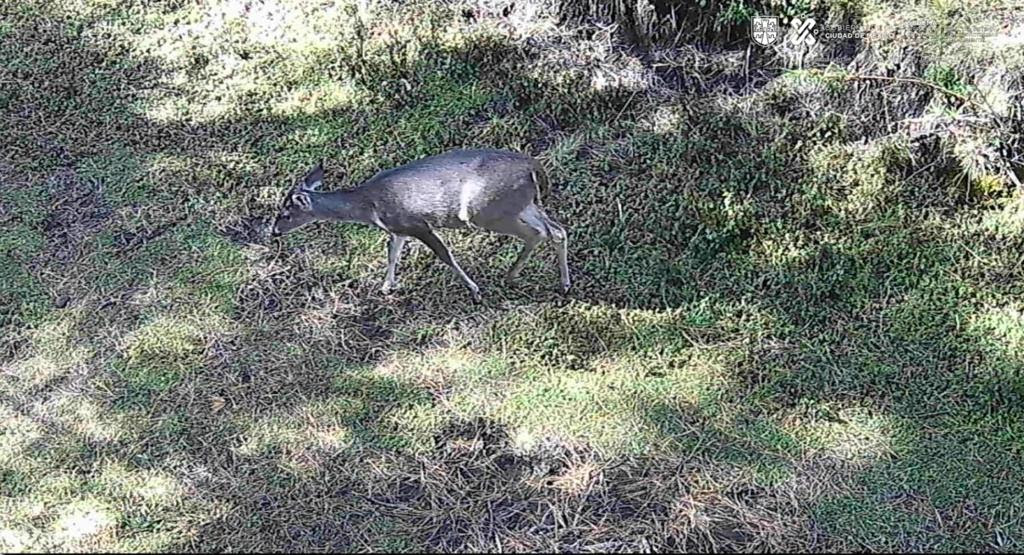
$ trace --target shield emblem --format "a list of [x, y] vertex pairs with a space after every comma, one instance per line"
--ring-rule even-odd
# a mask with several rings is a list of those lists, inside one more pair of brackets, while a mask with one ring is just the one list
[[781, 36], [781, 28], [778, 16], [754, 16], [751, 21], [751, 37], [754, 42], [763, 46], [768, 46], [776, 42]]

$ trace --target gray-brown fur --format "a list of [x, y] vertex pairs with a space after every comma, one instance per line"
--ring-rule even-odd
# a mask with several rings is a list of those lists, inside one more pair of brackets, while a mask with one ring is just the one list
[[435, 229], [473, 227], [518, 237], [524, 242], [524, 248], [507, 274], [508, 281], [514, 280], [538, 245], [549, 239], [555, 243], [563, 293], [570, 287], [566, 251], [567, 235], [563, 227], [545, 214], [537, 204], [539, 196], [538, 186], [548, 180], [539, 162], [524, 154], [499, 150], [455, 150], [417, 160], [396, 168], [384, 170], [350, 191], [317, 192], [323, 177], [322, 164], [313, 169], [287, 197], [272, 228], [275, 237], [313, 221], [324, 220], [356, 222], [379, 227], [391, 235], [388, 248], [388, 267], [383, 288], [387, 292], [395, 286], [395, 272], [405, 240], [412, 236], [426, 244], [443, 261], [449, 265], [470, 290], [475, 300], [480, 300], [479, 288], [462, 270]]

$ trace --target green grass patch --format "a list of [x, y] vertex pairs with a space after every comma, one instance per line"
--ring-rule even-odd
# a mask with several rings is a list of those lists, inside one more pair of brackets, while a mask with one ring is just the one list
[[123, 357], [116, 363], [116, 370], [128, 383], [131, 387], [143, 390], [161, 391], [174, 387], [185, 377], [203, 366], [205, 348], [210, 331], [206, 323], [200, 323], [188, 316], [163, 315], [150, 319], [124, 338]]

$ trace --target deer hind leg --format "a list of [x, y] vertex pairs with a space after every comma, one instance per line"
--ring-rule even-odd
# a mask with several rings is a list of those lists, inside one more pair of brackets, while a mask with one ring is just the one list
[[527, 211], [525, 210], [518, 214], [504, 215], [485, 222], [481, 222], [481, 226], [491, 231], [498, 233], [515, 237], [523, 241], [523, 246], [515, 261], [506, 273], [505, 279], [508, 284], [514, 282], [538, 245], [547, 240], [546, 230], [539, 220], [534, 217], [528, 216], [524, 217]]
[[563, 226], [552, 219], [538, 209], [540, 215], [547, 230], [548, 235], [554, 243], [560, 275], [560, 281], [561, 291], [564, 295], [570, 289], [571, 283], [567, 258], [567, 248], [568, 238], [567, 233]]
[[519, 237], [525, 242], [516, 260], [506, 273], [505, 278], [507, 282], [512, 283], [518, 278], [521, 271], [530, 258], [537, 246], [545, 240], [545, 237], [538, 234], [533, 234], [533, 229]]
[[506, 280], [510, 282], [516, 279], [538, 245], [543, 242], [550, 240], [554, 242], [558, 258], [562, 279], [562, 292], [568, 291], [569, 284], [566, 250], [567, 234], [561, 225], [552, 220], [535, 205], [531, 204], [514, 218], [500, 222], [493, 223], [489, 227], [494, 231], [518, 237], [524, 242], [524, 246], [516, 260], [506, 274]]

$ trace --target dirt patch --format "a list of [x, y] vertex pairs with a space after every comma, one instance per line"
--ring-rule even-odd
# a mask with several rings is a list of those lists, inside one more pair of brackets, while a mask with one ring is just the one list
[[38, 139], [37, 143], [40, 151], [51, 158], [61, 166], [67, 168], [74, 166], [74, 157], [69, 149], [64, 145], [55, 140], [45, 136]]
[[495, 118], [502, 118], [507, 116], [513, 112], [516, 107], [513, 99], [502, 96], [499, 96], [489, 101], [475, 114], [471, 116], [470, 123], [474, 125], [483, 125]]
[[268, 218], [255, 216], [241, 218], [222, 224], [217, 230], [221, 235], [236, 245], [244, 245], [262, 242], [266, 235], [266, 231], [270, 223]]
[[282, 268], [267, 267], [264, 272], [260, 272], [254, 279], [242, 285], [236, 295], [237, 319], [246, 320], [263, 315], [275, 316], [283, 307], [283, 291], [295, 284], [291, 273]]
[[295, 545], [302, 545], [314, 550], [337, 551], [347, 551], [350, 547], [352, 541], [346, 531], [347, 527], [345, 523], [332, 520], [324, 520], [315, 522], [307, 526], [297, 525], [287, 527], [288, 539]]
[[549, 114], [541, 114], [535, 117], [534, 127], [537, 131], [536, 135], [528, 141], [528, 149], [531, 154], [535, 156], [541, 155], [549, 149], [557, 140], [564, 129], [560, 121], [555, 117]]
[[396, 307], [380, 301], [379, 293], [373, 285], [352, 280], [339, 284], [333, 278], [320, 274], [308, 266], [310, 262], [300, 255], [292, 258], [287, 262], [270, 258], [261, 261], [253, 266], [253, 277], [237, 289], [234, 319], [248, 324], [266, 319], [290, 321], [294, 322], [296, 332], [309, 347], [333, 352], [346, 361], [364, 363], [380, 360], [391, 349], [396, 347], [389, 315]]
[[53, 201], [42, 227], [47, 240], [47, 255], [57, 262], [66, 263], [76, 259], [81, 253], [82, 243], [102, 230], [110, 216], [111, 211], [102, 194], [102, 186], [98, 181], [84, 180], [73, 170], [63, 168], [46, 180], [47, 192]]
[[375, 315], [365, 312], [355, 317], [355, 322], [364, 336], [371, 341], [386, 341], [393, 335], [391, 330], [381, 325]]
[[181, 218], [151, 228], [139, 230], [124, 230], [117, 233], [114, 238], [114, 242], [119, 252], [123, 254], [140, 248], [148, 243], [158, 239], [170, 232], [176, 226], [185, 220]]

